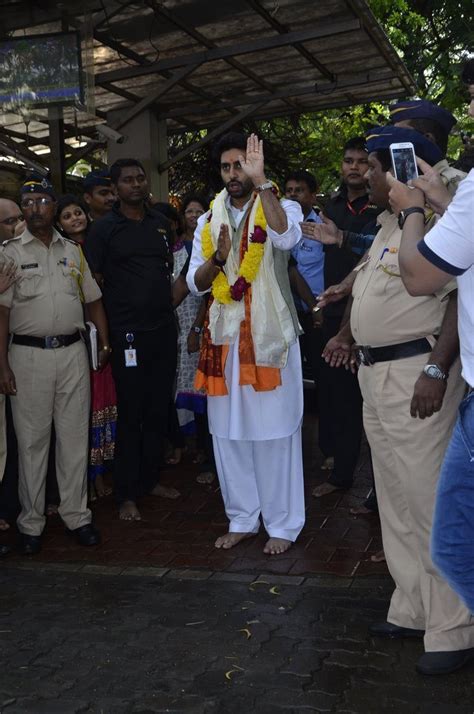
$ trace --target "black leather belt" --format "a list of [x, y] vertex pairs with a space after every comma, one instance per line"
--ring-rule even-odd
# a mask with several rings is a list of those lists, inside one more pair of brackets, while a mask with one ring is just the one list
[[55, 349], [61, 347], [65, 347], [73, 344], [81, 339], [80, 332], [73, 333], [75, 334], [67, 335], [47, 336], [42, 338], [33, 336], [20, 335], [14, 334], [11, 340], [12, 343], [21, 345], [46, 349]]
[[358, 346], [357, 351], [358, 361], [360, 365], [369, 366], [377, 362], [397, 360], [414, 356], [419, 354], [430, 353], [432, 350], [432, 346], [426, 337], [411, 341], [382, 347], [378, 347]]

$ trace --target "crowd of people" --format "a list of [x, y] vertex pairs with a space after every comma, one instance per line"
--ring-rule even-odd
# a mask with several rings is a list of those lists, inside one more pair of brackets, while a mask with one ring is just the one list
[[[424, 637], [425, 652], [416, 666], [421, 674], [440, 674], [457, 670], [474, 657], [474, 493], [472, 270], [474, 263], [472, 180], [446, 161], [447, 140], [456, 119], [446, 110], [422, 99], [393, 104], [389, 122], [347, 142], [341, 152], [341, 188], [318, 210], [316, 176], [304, 169], [288, 174], [281, 191], [265, 172], [263, 141], [232, 132], [220, 137], [213, 149], [224, 187], [211, 202], [197, 193], [182, 197], [179, 208], [153, 199], [142, 164], [135, 158], [117, 160], [108, 170], [92, 171], [83, 182], [83, 196], [56, 196], [49, 179], [32, 174], [22, 186], [19, 203], [0, 198], [0, 236], [4, 239], [0, 273], [0, 456], [4, 475], [0, 495], [0, 530], [18, 524], [23, 554], [38, 554], [48, 512], [58, 511], [69, 533], [85, 546], [100, 544], [87, 499], [109, 493], [104, 468], [113, 461], [113, 489], [120, 520], [139, 521], [142, 495], [179, 499], [179, 491], [159, 483], [162, 463], [179, 463], [187, 434], [196, 430], [198, 483], [209, 484], [217, 477], [230, 527], [214, 544], [226, 550], [257, 534], [262, 522], [268, 537], [263, 552], [274, 557], [287, 551], [305, 526], [302, 442], [303, 396], [302, 359], [314, 382], [319, 421], [318, 441], [329, 478], [312, 492], [319, 499], [352, 486], [364, 428], [370, 448], [374, 490], [360, 511], [379, 510], [385, 556], [395, 587], [386, 621], [370, 626], [373, 637]], [[421, 174], [411, 187], [400, 183], [391, 174], [390, 145], [413, 143]], [[474, 60], [468, 61], [462, 77], [474, 97]], [[90, 369], [87, 347], [98, 341], [98, 369]]]

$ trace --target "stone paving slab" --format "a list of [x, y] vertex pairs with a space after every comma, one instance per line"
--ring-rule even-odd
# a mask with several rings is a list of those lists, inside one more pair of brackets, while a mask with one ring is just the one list
[[[380, 528], [377, 516], [355, 518], [350, 512], [351, 507], [362, 503], [370, 488], [367, 451], [363, 449], [354, 486], [350, 492], [337, 492], [323, 499], [312, 498], [311, 490], [328, 475], [320, 470], [321, 456], [316, 442], [317, 424], [313, 414], [305, 417], [304, 432], [305, 472], [307, 515], [305, 527], [296, 544], [285, 554], [270, 557], [262, 553], [266, 538], [263, 532], [256, 538], [245, 541], [230, 551], [216, 550], [214, 544], [216, 538], [226, 531], [227, 523], [217, 482], [209, 486], [198, 485], [195, 480], [197, 471], [190, 454], [185, 454], [182, 464], [163, 473], [163, 482], [176, 486], [183, 496], [176, 501], [147, 497], [141, 503], [143, 521], [127, 523], [118, 520], [116, 506], [111, 496], [91, 503], [95, 521], [101, 532], [102, 544], [98, 547], [84, 548], [77, 545], [66, 535], [59, 517], [50, 517], [43, 538], [43, 550], [36, 559], [45, 563], [54, 563], [57, 568], [75, 570], [84, 565], [94, 568], [106, 566], [123, 568], [151, 568], [155, 575], [163, 569], [180, 571], [185, 568], [195, 571], [247, 574], [256, 577], [263, 572], [286, 577], [305, 577], [324, 574], [330, 578], [335, 575], [345, 577], [387, 575], [385, 563], [372, 563], [369, 557], [381, 548]], [[0, 541], [16, 546], [17, 536], [13, 532], [0, 535]], [[7, 561], [21, 566], [26, 560], [14, 552]]]
[[112, 568], [99, 573], [58, 571], [44, 566], [31, 569], [3, 568], [0, 572], [0, 670], [0, 714], [152, 714], [160, 712], [203, 714], [259, 714], [319, 712], [370, 714], [472, 714], [472, 684], [474, 665], [447, 677], [423, 678], [413, 668], [423, 649], [419, 641], [380, 641], [367, 636], [367, 623], [385, 614], [392, 585], [388, 578], [371, 583], [370, 579], [348, 580], [349, 588], [311, 585], [277, 583], [268, 575], [257, 583], [215, 579], [195, 580], [184, 571], [181, 577], [115, 574]]

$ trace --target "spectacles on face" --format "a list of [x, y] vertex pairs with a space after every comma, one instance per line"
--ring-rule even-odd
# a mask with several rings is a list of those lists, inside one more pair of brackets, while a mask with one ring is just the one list
[[17, 215], [19, 216], [14, 216], [1, 220], [0, 219], [0, 224], [10, 226], [16, 225], [20, 222], [24, 220], [22, 215]]
[[36, 199], [26, 199], [21, 202], [21, 209], [30, 209], [37, 205], [42, 206], [48, 206], [53, 204], [54, 200], [44, 197]]

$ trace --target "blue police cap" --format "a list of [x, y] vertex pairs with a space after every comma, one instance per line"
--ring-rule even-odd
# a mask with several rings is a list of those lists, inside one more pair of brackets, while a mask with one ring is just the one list
[[366, 135], [366, 141], [367, 151], [370, 153], [379, 149], [389, 149], [391, 144], [409, 142], [413, 144], [416, 155], [420, 158], [424, 160], [432, 166], [443, 159], [443, 155], [438, 146], [428, 139], [421, 133], [411, 129], [390, 125], [382, 127], [375, 127], [368, 131]]
[[97, 186], [104, 186], [110, 188], [111, 186], [111, 181], [109, 171], [107, 168], [102, 170], [94, 170], [88, 173], [83, 180], [83, 190], [87, 191]]
[[448, 133], [456, 123], [456, 119], [450, 112], [435, 104], [427, 100], [419, 99], [421, 100], [410, 100], [398, 102], [390, 106], [390, 122], [395, 123], [401, 121], [420, 118], [421, 119], [429, 119], [435, 121]]
[[56, 199], [54, 189], [50, 181], [45, 177], [38, 173], [32, 173], [20, 188], [20, 192], [21, 196], [30, 193], [42, 193], [48, 195], [54, 199]]

